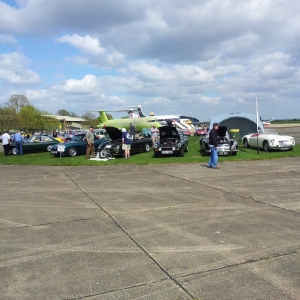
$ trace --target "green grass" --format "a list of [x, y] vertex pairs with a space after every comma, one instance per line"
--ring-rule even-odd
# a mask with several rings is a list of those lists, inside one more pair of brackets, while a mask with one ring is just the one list
[[[12, 155], [5, 157], [3, 151], [0, 155], [0, 165], [32, 165], [55, 166], [88, 166], [111, 165], [132, 165], [130, 164], [139, 165], [157, 164], [180, 163], [206, 163], [208, 160], [208, 156], [200, 152], [199, 141], [199, 137], [189, 137], [189, 150], [184, 157], [171, 157], [153, 158], [153, 150], [147, 153], [142, 153], [133, 155], [128, 159], [118, 158], [104, 162], [85, 160], [85, 156], [69, 157], [62, 157], [61, 159], [54, 156], [47, 152], [40, 153], [26, 154], [22, 156], [16, 156]], [[264, 160], [300, 156], [300, 145], [296, 145], [292, 151], [279, 151], [265, 152], [260, 150], [258, 154], [256, 149], [248, 148], [243, 148], [240, 143], [240, 150], [237, 154], [237, 156], [219, 156], [219, 162], [221, 163], [225, 161]]]

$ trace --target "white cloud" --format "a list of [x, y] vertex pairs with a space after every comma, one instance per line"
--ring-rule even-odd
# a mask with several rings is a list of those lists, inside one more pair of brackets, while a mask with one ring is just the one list
[[65, 35], [61, 37], [56, 39], [57, 42], [62, 43], [67, 43], [79, 49], [84, 53], [92, 55], [102, 55], [106, 53], [106, 52], [105, 48], [101, 47], [99, 40], [90, 36], [86, 35], [87, 36], [81, 36], [77, 34], [73, 34], [75, 35]]
[[37, 84], [41, 82], [41, 80], [38, 74], [28, 68], [29, 64], [30, 64], [30, 60], [22, 54], [16, 53], [6, 53], [4, 54], [0, 54], [0, 78], [5, 85], [9, 84], [14, 85], [32, 85]]
[[81, 36], [77, 34], [72, 35], [65, 35], [61, 37], [56, 39], [57, 42], [62, 43], [67, 43], [72, 46], [80, 50], [84, 56], [81, 57], [79, 56], [68, 57], [67, 60], [78, 64], [85, 64], [90, 65], [94, 67], [112, 67], [118, 65], [123, 62], [123, 55], [115, 51], [114, 50], [110, 51], [101, 46], [100, 42], [97, 38], [93, 38], [89, 35]]

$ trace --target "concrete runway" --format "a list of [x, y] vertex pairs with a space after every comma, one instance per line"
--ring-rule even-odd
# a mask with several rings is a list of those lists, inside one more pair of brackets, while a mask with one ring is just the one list
[[219, 170], [206, 169], [205, 164], [179, 164], [139, 166], [108, 166], [90, 167], [63, 167], [1, 166], [0, 231], [0, 299], [6, 300], [61, 299], [144, 299], [158, 300], [213, 299], [286, 299], [300, 299], [300, 157], [275, 160], [231, 162], [223, 162]]

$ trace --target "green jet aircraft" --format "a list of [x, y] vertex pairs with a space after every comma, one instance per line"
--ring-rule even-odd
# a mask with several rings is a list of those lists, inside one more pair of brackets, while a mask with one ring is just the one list
[[153, 126], [154, 124], [158, 129], [161, 125], [157, 120], [156, 118], [152, 117], [145, 117], [141, 118], [137, 117], [131, 118], [116, 119], [108, 120], [105, 111], [101, 110], [102, 111], [99, 111], [102, 123], [98, 124], [96, 128], [104, 128], [107, 126], [115, 127], [121, 130], [123, 128], [129, 129], [130, 123], [132, 123], [135, 127], [137, 132], [142, 132], [143, 127], [144, 128], [149, 128]]

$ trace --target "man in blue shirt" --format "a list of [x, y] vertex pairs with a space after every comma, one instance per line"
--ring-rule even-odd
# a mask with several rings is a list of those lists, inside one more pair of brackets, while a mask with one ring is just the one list
[[122, 151], [123, 149], [125, 154], [124, 157], [126, 159], [130, 157], [130, 150], [131, 146], [130, 143], [131, 137], [129, 131], [128, 133], [124, 127], [122, 130]]
[[12, 141], [15, 142], [16, 146], [16, 155], [23, 155], [23, 139], [22, 135], [18, 132], [13, 135]]

